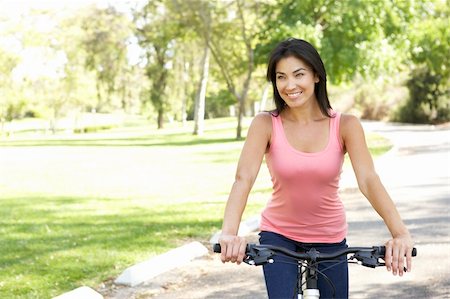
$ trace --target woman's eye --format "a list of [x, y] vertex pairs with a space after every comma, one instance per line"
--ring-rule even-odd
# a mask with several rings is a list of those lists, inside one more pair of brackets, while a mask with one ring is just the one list
[[280, 80], [284, 78], [283, 76], [277, 76], [277, 79]]
[[301, 77], [305, 74], [302, 73], [299, 73], [295, 76], [297, 77]]

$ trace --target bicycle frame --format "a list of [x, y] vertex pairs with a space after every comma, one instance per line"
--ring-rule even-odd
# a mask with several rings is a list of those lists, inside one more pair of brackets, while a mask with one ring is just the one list
[[[355, 260], [363, 266], [374, 268], [380, 266], [384, 266], [386, 263], [379, 261], [384, 258], [385, 252], [385, 246], [361, 247], [350, 247], [330, 254], [322, 253], [313, 248], [306, 252], [302, 253], [295, 252], [282, 247], [269, 245], [247, 244], [246, 255], [244, 262], [250, 265], [259, 266], [265, 264], [274, 262], [273, 256], [281, 254], [298, 262], [298, 272], [297, 295], [297, 299], [320, 299], [320, 293], [317, 285], [318, 275], [324, 275], [318, 271], [318, 265], [320, 262], [329, 261], [341, 256], [352, 254], [346, 261]], [[217, 253], [221, 252], [220, 244], [213, 245], [213, 251]], [[412, 256], [417, 256], [417, 249], [413, 247]], [[307, 287], [303, 290], [303, 279], [305, 279]], [[306, 276], [303, 278], [303, 273]]]
[[[306, 266], [300, 261], [298, 261], [298, 272], [297, 277], [298, 281], [297, 286], [297, 299], [320, 299], [320, 292], [318, 288], [318, 274], [319, 276], [318, 267], [318, 263], [311, 261], [306, 261]], [[304, 279], [307, 287], [303, 288], [303, 281]]]
[[320, 299], [320, 294], [317, 283], [318, 281], [317, 271], [316, 267], [312, 265], [308, 265], [308, 267], [306, 267], [305, 274], [306, 287], [303, 291], [303, 266], [299, 261], [298, 272], [297, 299]]

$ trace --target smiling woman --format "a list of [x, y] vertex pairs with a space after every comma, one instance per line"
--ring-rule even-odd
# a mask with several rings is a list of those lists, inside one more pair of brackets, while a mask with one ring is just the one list
[[[340, 176], [345, 156], [348, 152], [361, 192], [385, 222], [393, 237], [386, 242], [386, 268], [395, 275], [403, 275], [404, 269], [411, 270], [412, 239], [395, 206], [376, 173], [361, 123], [356, 117], [333, 110], [327, 96], [325, 68], [317, 50], [305, 40], [288, 38], [277, 45], [270, 54], [266, 78], [272, 83], [276, 110], [258, 114], [252, 121], [238, 164], [235, 176], [225, 209], [222, 231], [219, 241], [222, 249], [221, 262], [241, 263], [245, 255], [246, 239], [237, 235], [242, 214], [264, 158], [271, 175], [273, 190], [271, 197], [261, 215], [260, 234], [260, 243], [264, 245], [274, 245], [297, 251], [311, 245], [318, 248], [325, 246], [332, 252], [346, 246], [347, 226], [344, 206], [339, 196]], [[297, 265], [284, 262], [264, 265], [264, 274], [269, 298], [289, 298], [298, 281], [298, 270]], [[318, 265], [322, 275], [316, 283], [322, 297], [348, 298], [348, 265], [341, 262], [347, 258], [343, 257], [327, 265]], [[329, 281], [336, 286], [335, 293], [330, 287]]]

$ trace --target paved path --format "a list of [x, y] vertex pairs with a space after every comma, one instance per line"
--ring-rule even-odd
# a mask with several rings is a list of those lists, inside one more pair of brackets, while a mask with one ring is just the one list
[[[401, 278], [393, 276], [383, 268], [372, 269], [350, 264], [350, 298], [450, 298], [450, 175], [450, 129], [444, 127], [422, 126], [413, 126], [365, 122], [365, 130], [377, 132], [392, 140], [395, 149], [376, 161], [377, 170], [395, 202], [404, 220], [415, 239], [418, 255], [414, 260], [413, 271]], [[244, 265], [222, 264], [214, 253], [206, 257], [195, 261], [189, 265], [159, 276], [154, 280], [134, 288], [118, 287], [102, 291], [106, 298], [156, 298], [160, 299], [171, 298], [266, 298], [261, 268]], [[352, 178], [352, 173], [347, 169], [343, 172], [347, 189], [341, 194], [347, 210], [349, 229], [348, 241], [351, 246], [361, 246], [384, 243], [389, 235], [383, 223], [357, 189]], [[257, 240], [257, 235], [250, 235], [250, 239]]]

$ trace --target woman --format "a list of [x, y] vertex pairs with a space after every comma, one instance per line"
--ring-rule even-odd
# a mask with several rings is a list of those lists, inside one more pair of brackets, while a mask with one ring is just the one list
[[[346, 247], [347, 226], [344, 208], [338, 194], [339, 180], [345, 152], [349, 154], [360, 190], [383, 219], [392, 236], [386, 243], [386, 268], [395, 275], [403, 275], [404, 269], [411, 270], [412, 239], [395, 206], [375, 171], [372, 159], [367, 147], [362, 126], [356, 117], [333, 111], [329, 102], [326, 87], [326, 72], [320, 56], [314, 47], [304, 40], [291, 38], [280, 43], [272, 52], [268, 64], [267, 79], [272, 82], [276, 111], [258, 114], [251, 123], [239, 161], [235, 180], [226, 205], [221, 235], [219, 239], [222, 248], [221, 261], [241, 263], [245, 255], [246, 239], [237, 236], [238, 229], [248, 196], [259, 171], [264, 155], [272, 178], [273, 186], [272, 197], [262, 214], [260, 229], [260, 243], [282, 246], [299, 251], [314, 247], [320, 251], [329, 252]], [[264, 274], [269, 298], [291, 298], [297, 281], [297, 265], [276, 262], [264, 266]], [[348, 298], [348, 264], [336, 262], [331, 268], [329, 263], [320, 268], [331, 280], [336, 287], [336, 298]], [[322, 298], [331, 297], [331, 287], [320, 275], [318, 285]]]

